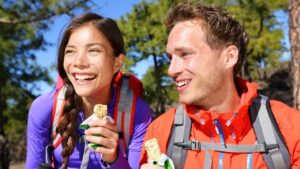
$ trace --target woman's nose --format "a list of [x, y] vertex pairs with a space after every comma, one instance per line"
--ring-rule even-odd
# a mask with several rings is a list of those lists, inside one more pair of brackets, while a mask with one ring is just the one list
[[76, 58], [75, 62], [75, 66], [79, 67], [80, 68], [87, 67], [88, 65], [88, 60], [86, 56], [86, 53], [84, 52], [79, 52]]

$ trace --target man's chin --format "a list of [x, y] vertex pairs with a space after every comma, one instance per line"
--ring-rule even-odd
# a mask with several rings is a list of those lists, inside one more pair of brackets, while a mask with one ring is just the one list
[[189, 105], [193, 104], [193, 101], [189, 98], [181, 96], [179, 96], [179, 102], [185, 104]]

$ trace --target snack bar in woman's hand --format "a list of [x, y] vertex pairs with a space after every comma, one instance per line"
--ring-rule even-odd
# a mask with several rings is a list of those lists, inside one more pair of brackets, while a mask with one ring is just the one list
[[107, 105], [97, 104], [96, 104], [93, 109], [93, 114], [80, 124], [79, 128], [82, 129], [88, 129], [89, 127], [88, 122], [99, 119], [103, 119], [107, 114]]

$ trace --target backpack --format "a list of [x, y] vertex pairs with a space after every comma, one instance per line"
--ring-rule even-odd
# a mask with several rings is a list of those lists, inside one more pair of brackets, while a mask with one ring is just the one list
[[191, 120], [186, 114], [184, 109], [182, 105], [179, 105], [176, 109], [175, 117], [174, 122], [169, 140], [167, 151], [167, 155], [172, 159], [176, 168], [180, 169], [184, 167], [185, 162], [187, 154], [187, 150], [197, 151], [204, 150], [205, 154], [204, 169], [210, 169], [212, 164], [212, 158], [208, 150], [212, 150], [222, 152], [227, 152], [246, 153], [259, 152], [263, 154], [264, 161], [265, 161], [269, 169], [290, 169], [290, 155], [287, 148], [285, 141], [280, 131], [275, 118], [271, 110], [269, 100], [266, 96], [259, 95], [253, 99], [252, 103], [248, 112], [252, 123], [257, 140], [258, 144], [248, 145], [222, 144], [213, 143], [207, 142], [202, 142], [195, 140], [189, 140], [190, 133], [191, 129]]
[[[141, 81], [131, 74], [119, 72], [115, 76], [113, 80], [113, 85], [116, 89], [116, 102], [114, 110], [114, 119], [116, 123], [120, 138], [120, 145], [124, 156], [127, 156], [126, 152], [130, 143], [130, 138], [133, 131], [134, 117], [136, 102], [137, 97], [142, 97], [144, 90]], [[54, 149], [60, 145], [62, 138], [59, 133], [56, 133], [56, 130], [63, 113], [64, 102], [64, 98], [65, 94], [67, 88], [64, 86], [63, 81], [59, 76], [56, 85], [57, 91], [54, 98], [54, 102], [52, 114], [52, 127], [51, 140], [50, 144], [46, 148], [46, 164], [52, 164], [52, 155]], [[82, 163], [81, 168], [86, 168], [88, 163], [89, 153], [84, 153]], [[83, 142], [84, 140], [83, 138], [79, 138], [79, 142]], [[88, 146], [85, 146], [85, 151], [88, 151]], [[45, 168], [45, 166], [40, 166], [40, 168]]]

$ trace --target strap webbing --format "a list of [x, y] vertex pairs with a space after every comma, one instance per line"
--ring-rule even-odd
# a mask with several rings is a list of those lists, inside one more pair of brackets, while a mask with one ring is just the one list
[[[172, 130], [173, 130], [171, 138], [169, 142], [168, 151], [168, 156], [170, 156], [174, 163], [174, 166], [177, 168], [183, 168], [184, 166], [187, 154], [187, 150], [177, 146], [172, 146], [175, 144], [173, 143], [184, 142], [188, 140], [189, 140], [190, 133], [191, 127], [191, 119], [189, 118], [185, 115], [185, 111], [182, 105], [179, 105], [176, 110], [175, 117], [174, 125]], [[173, 148], [172, 149], [172, 150], [169, 149]]]
[[253, 123], [253, 126], [258, 142], [263, 144], [270, 145], [278, 144], [278, 148], [269, 150], [268, 152], [263, 154], [264, 159], [269, 169], [288, 169], [290, 166], [290, 156], [280, 132], [279, 127], [278, 129], [277, 123], [271, 111], [268, 107], [270, 108], [268, 98], [265, 96], [260, 95], [254, 99], [250, 108], [250, 116]]
[[88, 144], [86, 140], [85, 139], [84, 145], [84, 149], [83, 156], [81, 164], [80, 169], [87, 169], [88, 164], [89, 160], [89, 153], [90, 155]]
[[[123, 138], [124, 140], [120, 139], [120, 145], [124, 145], [124, 151], [127, 151], [129, 145], [130, 137], [130, 133], [131, 117], [131, 113], [132, 105], [134, 97], [134, 94], [132, 90], [129, 86], [129, 80], [130, 76], [126, 74], [124, 74], [121, 88], [119, 101], [118, 104], [118, 110], [117, 127], [118, 131], [123, 133]], [[125, 144], [125, 145], [121, 142], [125, 140]]]
[[212, 156], [210, 152], [209, 151], [205, 151], [205, 158], [204, 165], [204, 169], [211, 169], [212, 163]]
[[56, 130], [58, 125], [60, 114], [61, 116], [64, 101], [65, 95], [67, 88], [68, 87], [64, 86], [59, 90], [58, 96], [57, 94], [56, 106], [53, 108], [55, 108], [55, 112], [52, 126], [52, 136], [54, 148], [56, 145], [58, 144], [56, 144], [61, 137], [62, 136], [58, 133], [56, 133]]
[[192, 150], [200, 151], [201, 150], [210, 150], [222, 152], [229, 152], [242, 153], [246, 153], [261, 152], [259, 153], [270, 151], [274, 149], [277, 149], [277, 145], [267, 146], [264, 144], [252, 144], [248, 145], [228, 144], [213, 143], [207, 142], [202, 142], [194, 140], [192, 141], [181, 142], [175, 143], [173, 144], [177, 146], [175, 147], [181, 147], [185, 149]]
[[170, 138], [167, 152], [168, 156], [172, 157], [176, 168], [183, 168], [186, 156], [186, 149], [195, 150], [205, 150], [205, 158], [204, 169], [210, 169], [212, 162], [212, 157], [209, 151], [210, 150], [222, 152], [248, 153], [258, 152], [262, 153], [265, 161], [269, 169], [288, 169], [290, 166], [290, 155], [287, 148], [276, 121], [274, 116], [270, 108], [270, 104], [267, 97], [263, 96], [257, 96], [252, 102], [249, 113], [251, 118], [258, 142], [258, 144], [250, 145], [222, 144], [218, 144], [205, 142], [194, 141], [189, 141], [189, 137], [191, 126], [191, 120], [186, 116], [182, 105], [179, 105], [176, 110], [174, 124], [172, 130], [172, 134]]

